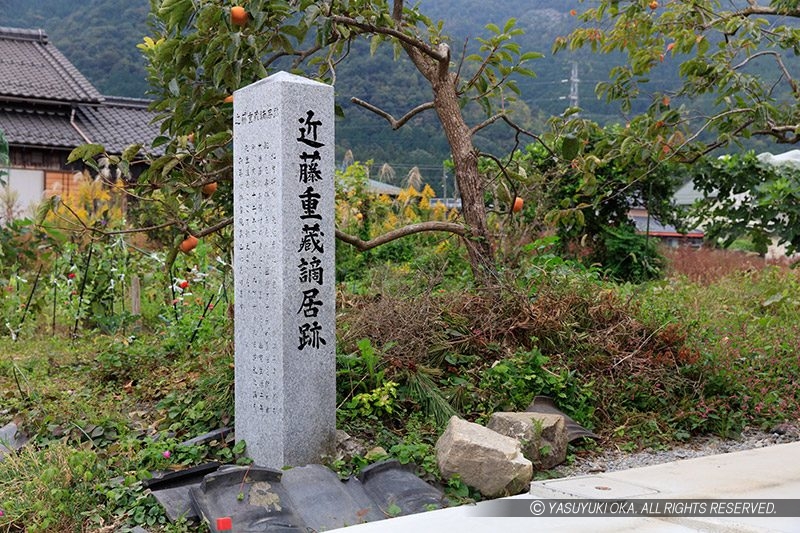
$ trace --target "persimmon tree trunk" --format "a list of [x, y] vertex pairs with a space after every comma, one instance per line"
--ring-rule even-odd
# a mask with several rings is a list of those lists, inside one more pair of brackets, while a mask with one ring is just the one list
[[449, 73], [442, 79], [433, 84], [435, 108], [450, 146], [454, 165], [454, 169], [462, 203], [462, 214], [471, 234], [466, 240], [470, 262], [476, 282], [483, 285], [491, 282], [491, 274], [494, 267], [492, 244], [487, 222], [484, 195], [484, 183], [478, 172], [478, 154], [472, 142], [472, 133], [462, 116], [455, 88], [454, 75]]
[[[429, 82], [433, 91], [433, 107], [437, 114], [448, 142], [453, 160], [456, 181], [458, 186], [462, 203], [462, 215], [469, 229], [469, 234], [465, 239], [473, 275], [478, 286], [492, 285], [494, 265], [493, 253], [484, 200], [484, 185], [478, 170], [478, 153], [473, 144], [473, 132], [463, 117], [457, 90], [458, 77], [450, 68], [450, 53], [448, 45], [442, 44], [432, 54], [410, 43], [401, 41], [402, 46], [416, 68]], [[393, 15], [399, 26], [402, 22], [403, 0], [395, 0]]]

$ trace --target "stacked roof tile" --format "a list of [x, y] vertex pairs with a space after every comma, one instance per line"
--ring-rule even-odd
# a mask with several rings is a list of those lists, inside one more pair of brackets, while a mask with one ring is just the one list
[[81, 103], [102, 101], [103, 97], [79, 71], [49, 42], [44, 31], [0, 27], [0, 95], [19, 98]]
[[116, 153], [121, 153], [126, 147], [134, 142], [150, 142], [160, 133], [159, 125], [151, 123], [155, 114], [148, 110], [149, 101], [140, 99], [112, 97], [106, 97], [102, 105], [91, 106], [85, 105], [78, 108], [76, 123], [82, 131], [91, 142], [104, 145], [109, 152]]
[[120, 153], [126, 146], [135, 142], [148, 143], [159, 134], [158, 125], [152, 123], [154, 115], [147, 108], [149, 102], [144, 100], [103, 96], [49, 41], [45, 31], [0, 27], [0, 128], [11, 146], [70, 149], [88, 142], [104, 145], [110, 153]]

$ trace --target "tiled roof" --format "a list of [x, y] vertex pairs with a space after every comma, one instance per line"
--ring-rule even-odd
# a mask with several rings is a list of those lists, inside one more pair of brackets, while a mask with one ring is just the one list
[[119, 154], [130, 144], [138, 142], [148, 146], [159, 133], [159, 125], [150, 123], [155, 115], [147, 109], [147, 101], [130, 99], [107, 98], [105, 102], [95, 105], [80, 105], [73, 108], [42, 107], [17, 104], [13, 105], [0, 103], [0, 128], [10, 145], [71, 149], [87, 142], [103, 145], [109, 153]]
[[102, 144], [108, 152], [120, 154], [128, 145], [138, 142], [148, 146], [160, 132], [159, 124], [150, 123], [156, 114], [148, 110], [149, 101], [138, 99], [111, 97], [106, 97], [105, 103], [94, 106], [83, 105], [78, 107], [76, 123], [78, 127], [92, 143]]
[[48, 40], [44, 30], [34, 30], [0, 27], [0, 99], [19, 98], [69, 103], [95, 103], [103, 101], [103, 97], [92, 85]]
[[4, 134], [9, 145], [40, 146], [70, 149], [85, 143], [77, 131], [70, 125], [70, 110], [34, 110], [27, 107], [0, 105], [0, 129]]
[[91, 84], [48, 40], [44, 31], [0, 27], [0, 128], [10, 145], [70, 149], [85, 143], [102, 144], [109, 153], [119, 154], [130, 144], [141, 143], [147, 147], [160, 132], [158, 125], [150, 124], [155, 115], [147, 110], [148, 100], [102, 96]]
[[383, 194], [391, 196], [396, 196], [400, 194], [403, 190], [402, 188], [389, 184], [372, 179], [368, 179], [368, 188], [371, 193], [378, 194]]
[[704, 232], [699, 229], [690, 230], [686, 233], [680, 233], [674, 226], [662, 223], [652, 217], [648, 220], [647, 215], [635, 214], [628, 214], [635, 224], [637, 232], [642, 233], [648, 233], [653, 236], [668, 237], [704, 238]]

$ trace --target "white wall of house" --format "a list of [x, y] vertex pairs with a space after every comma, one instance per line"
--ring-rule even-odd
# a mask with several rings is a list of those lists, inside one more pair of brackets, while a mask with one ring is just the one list
[[36, 206], [42, 201], [44, 189], [44, 172], [40, 170], [21, 169], [11, 167], [6, 188], [0, 192], [0, 221], [4, 222], [9, 218], [16, 218], [32, 216]]

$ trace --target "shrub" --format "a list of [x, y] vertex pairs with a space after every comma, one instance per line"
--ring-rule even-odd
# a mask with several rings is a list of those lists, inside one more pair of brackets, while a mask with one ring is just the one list
[[639, 283], [659, 278], [664, 264], [664, 258], [659, 252], [656, 240], [645, 235], [637, 234], [634, 227], [628, 224], [622, 224], [617, 227], [604, 226], [597, 238], [596, 245], [589, 257], [592, 262], [599, 263], [601, 269], [615, 281]]

